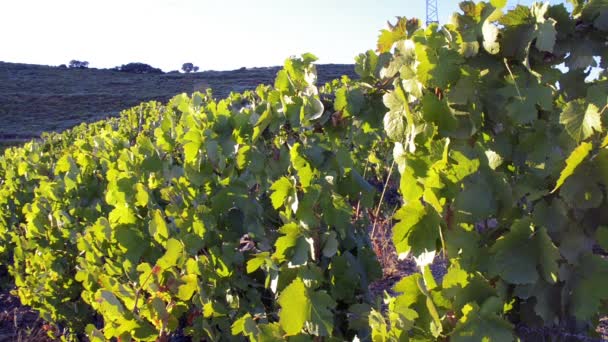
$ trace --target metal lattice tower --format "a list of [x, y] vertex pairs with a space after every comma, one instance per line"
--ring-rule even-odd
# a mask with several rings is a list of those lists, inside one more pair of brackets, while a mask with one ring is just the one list
[[437, 0], [426, 0], [426, 25], [428, 26], [433, 23], [439, 23], [438, 15], [438, 11]]

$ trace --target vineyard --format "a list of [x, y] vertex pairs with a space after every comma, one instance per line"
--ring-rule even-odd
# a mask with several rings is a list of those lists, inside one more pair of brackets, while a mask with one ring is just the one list
[[[273, 83], [217, 100], [211, 91], [177, 95], [167, 103], [148, 102], [122, 112], [120, 117], [80, 125], [62, 133], [44, 133], [41, 139], [6, 149], [0, 161], [0, 262], [22, 303], [35, 309], [52, 326], [47, 334], [67, 340], [113, 341], [228, 340], [275, 341], [512, 341], [521, 337], [519, 326], [538, 331], [562, 331], [551, 340], [600, 339], [596, 329], [600, 318], [608, 314], [608, 135], [608, 2], [604, 0], [571, 0], [571, 12], [563, 5], [536, 4], [504, 10], [505, 0], [462, 3], [448, 25], [422, 27], [417, 19], [400, 18], [380, 33], [376, 47], [356, 57], [357, 78], [344, 77], [318, 86], [314, 54], [288, 58]], [[399, 279], [389, 291], [370, 291], [370, 285], [383, 277], [378, 245], [370, 238], [387, 226], [396, 260], [414, 259], [417, 272]], [[432, 268], [437, 261], [444, 262], [442, 273]]]

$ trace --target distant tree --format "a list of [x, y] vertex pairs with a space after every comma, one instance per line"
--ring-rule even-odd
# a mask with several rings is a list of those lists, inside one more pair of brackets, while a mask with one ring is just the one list
[[57, 67], [60, 69], [67, 69], [67, 66], [64, 64], [62, 64]]
[[144, 74], [148, 73], [157, 74], [162, 74], [163, 72], [160, 68], [155, 68], [149, 65], [144, 63], [134, 62], [135, 63], [130, 63], [114, 68], [114, 70], [131, 73]]
[[72, 68], [76, 68], [83, 69], [88, 68], [90, 62], [86, 61], [71, 60], [69, 63], [69, 67]]
[[198, 71], [198, 67], [194, 66], [193, 63], [184, 63], [182, 66], [182, 71], [186, 73], [189, 73], [193, 71], [195, 72]]

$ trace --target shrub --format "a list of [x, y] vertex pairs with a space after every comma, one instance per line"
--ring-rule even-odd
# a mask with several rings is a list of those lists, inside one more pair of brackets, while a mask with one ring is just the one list
[[186, 73], [195, 72], [199, 70], [199, 68], [191, 63], [184, 63], [182, 66], [182, 71]]
[[83, 69], [88, 68], [90, 62], [86, 61], [71, 60], [69, 63], [69, 68], [76, 68]]
[[160, 68], [155, 68], [147, 64], [136, 62], [132, 63], [130, 63], [123, 65], [119, 67], [115, 67], [114, 70], [124, 72], [130, 73], [145, 74], [149, 73], [156, 74], [162, 74], [163, 72]]

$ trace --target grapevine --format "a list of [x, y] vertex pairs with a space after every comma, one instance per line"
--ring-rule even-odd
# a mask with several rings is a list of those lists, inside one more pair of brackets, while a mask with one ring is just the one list
[[[45, 133], [41, 139], [5, 150], [0, 162], [0, 265], [8, 267], [20, 300], [38, 311], [42, 318], [71, 332], [64, 339], [160, 341], [178, 332], [199, 340], [236, 340], [269, 341], [289, 339], [399, 341], [403, 340], [512, 341], [527, 327], [561, 331], [566, 326], [568, 336], [592, 335], [600, 316], [608, 313], [608, 261], [602, 253], [608, 251], [608, 150], [607, 115], [608, 4], [604, 0], [572, 1], [572, 13], [562, 5], [537, 4], [504, 10], [505, 0], [487, 2], [463, 2], [449, 24], [421, 27], [416, 19], [401, 18], [380, 33], [377, 48], [356, 56], [357, 79], [344, 78], [319, 86], [312, 53], [287, 59], [273, 83], [217, 100], [212, 92], [177, 95], [166, 104], [151, 102], [123, 111], [119, 117], [82, 125], [62, 133]], [[368, 286], [383, 275], [369, 237], [379, 217], [391, 215], [396, 204], [392, 240], [399, 258], [414, 257], [419, 271], [400, 280], [384, 298], [373, 298]], [[434, 275], [430, 263], [441, 254], [448, 270], [441, 278]], [[398, 184], [399, 199], [386, 198], [391, 183]], [[371, 183], [374, 178], [383, 184], [379, 192]]]

